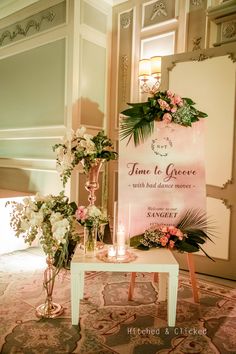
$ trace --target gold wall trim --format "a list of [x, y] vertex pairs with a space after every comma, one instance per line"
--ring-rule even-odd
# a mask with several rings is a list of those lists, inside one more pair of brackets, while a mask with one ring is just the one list
[[167, 16], [168, 16], [168, 14], [165, 3], [163, 1], [159, 1], [154, 4], [153, 3], [152, 13], [150, 18], [151, 22], [156, 16], [162, 16], [160, 15]]
[[39, 21], [37, 21], [33, 19], [29, 20], [25, 26], [24, 27], [20, 24], [16, 25], [14, 30], [12, 31], [7, 30], [2, 33], [0, 39], [0, 46], [2, 46], [5, 39], [7, 38], [11, 41], [12, 41], [19, 35], [23, 36], [27, 36], [28, 32], [32, 27], [36, 30], [34, 31], [40, 31], [41, 26], [44, 21], [52, 22], [53, 21], [55, 17], [55, 13], [53, 11], [49, 11], [48, 13], [42, 15]]

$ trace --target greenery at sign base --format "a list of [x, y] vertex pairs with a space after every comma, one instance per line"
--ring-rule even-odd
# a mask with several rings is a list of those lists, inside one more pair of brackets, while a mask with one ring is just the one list
[[198, 210], [188, 210], [176, 226], [156, 225], [139, 235], [133, 236], [130, 240], [130, 246], [143, 250], [148, 250], [154, 247], [160, 248], [164, 247], [182, 252], [193, 253], [201, 250], [208, 258], [214, 261], [214, 259], [207, 254], [201, 246], [208, 240], [213, 242], [210, 236], [213, 236], [213, 228], [210, 227], [205, 212]]
[[121, 112], [125, 117], [122, 119], [120, 129], [120, 136], [122, 140], [128, 138], [128, 144], [133, 137], [134, 144], [136, 146], [143, 142], [153, 133], [155, 121], [162, 121], [168, 124], [173, 123], [181, 125], [185, 127], [191, 127], [193, 123], [199, 121], [199, 118], [203, 118], [207, 117], [207, 114], [198, 110], [194, 107], [195, 103], [189, 98], [181, 98], [180, 96], [173, 93], [169, 90], [163, 92], [159, 91], [153, 94], [149, 97], [147, 102], [135, 103], [127, 103], [131, 107]]

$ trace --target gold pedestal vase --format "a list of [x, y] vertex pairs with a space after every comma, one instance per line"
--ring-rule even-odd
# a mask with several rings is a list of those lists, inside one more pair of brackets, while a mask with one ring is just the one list
[[46, 260], [47, 264], [47, 268], [44, 272], [44, 280], [43, 284], [46, 291], [46, 299], [44, 304], [39, 305], [36, 309], [36, 316], [40, 318], [54, 318], [60, 316], [63, 312], [64, 311], [63, 307], [59, 304], [53, 302], [52, 299], [53, 292], [56, 274], [55, 269], [53, 265], [54, 261], [54, 258], [50, 255], [49, 254]]
[[89, 203], [89, 205], [94, 205], [96, 200], [95, 191], [99, 189], [99, 185], [98, 181], [99, 173], [103, 163], [106, 160], [98, 158], [97, 158], [89, 170], [87, 174], [87, 180], [85, 184], [85, 188], [89, 193], [88, 199]]

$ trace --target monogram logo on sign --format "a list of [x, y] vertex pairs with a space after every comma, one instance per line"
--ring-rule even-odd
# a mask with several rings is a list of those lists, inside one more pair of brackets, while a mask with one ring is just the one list
[[168, 155], [170, 151], [173, 146], [173, 144], [169, 137], [165, 137], [161, 139], [153, 139], [151, 144], [151, 148], [154, 153], [159, 156], [165, 157], [168, 156]]

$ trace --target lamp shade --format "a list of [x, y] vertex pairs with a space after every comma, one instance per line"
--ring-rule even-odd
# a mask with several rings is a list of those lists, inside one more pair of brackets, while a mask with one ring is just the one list
[[139, 61], [139, 78], [142, 79], [147, 79], [149, 75], [150, 77], [151, 72], [151, 68], [149, 59], [143, 59]]
[[159, 56], [155, 56], [151, 58], [150, 57], [151, 70], [151, 74], [153, 77], [157, 77], [161, 75], [161, 57]]

